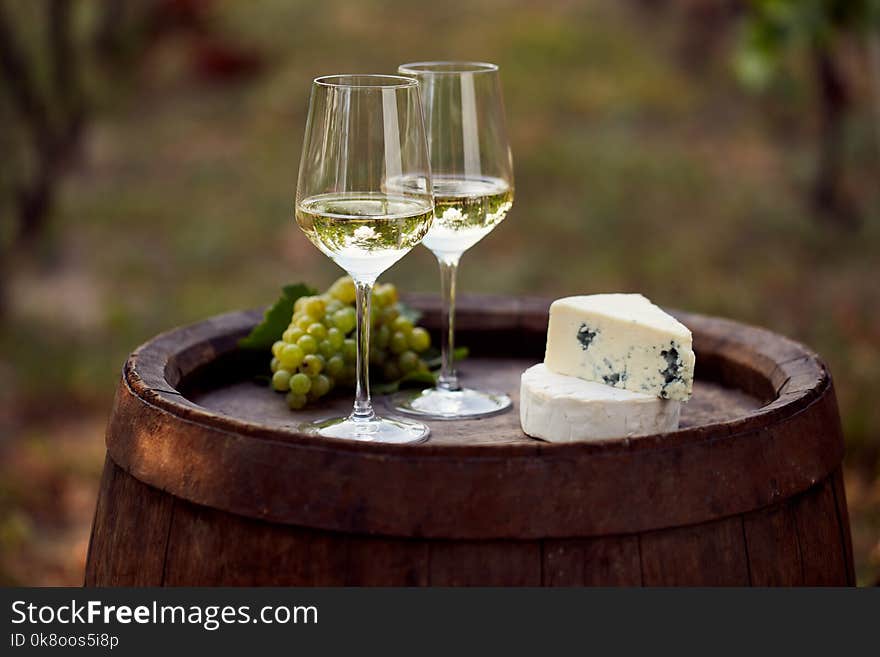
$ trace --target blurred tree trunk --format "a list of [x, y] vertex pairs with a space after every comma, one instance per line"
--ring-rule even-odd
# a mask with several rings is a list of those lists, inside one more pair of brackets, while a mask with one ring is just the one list
[[124, 0], [103, 0], [101, 13], [98, 18], [94, 36], [94, 47], [101, 63], [117, 61], [121, 59], [124, 51], [124, 31], [119, 28], [126, 23], [127, 6], [128, 2]]
[[[63, 173], [78, 154], [88, 114], [86, 96], [82, 82], [83, 57], [74, 40], [76, 0], [42, 0], [46, 43], [44, 48], [47, 77], [43, 85], [37, 76], [42, 64], [40, 55], [23, 47], [13, 20], [0, 0], [0, 76], [6, 87], [10, 105], [25, 131], [27, 153], [16, 162], [14, 153], [7, 154], [7, 158], [18, 171], [14, 203], [14, 225], [7, 253], [0, 253], [0, 268], [9, 268], [10, 254], [33, 245], [45, 232]], [[127, 3], [123, 0], [104, 0], [95, 28], [94, 47], [102, 63], [114, 62], [121, 51], [121, 23]], [[5, 309], [5, 285], [9, 272], [3, 270], [0, 274], [0, 317]]]
[[866, 41], [866, 58], [868, 63], [869, 81], [871, 92], [871, 100], [873, 104], [874, 122], [875, 145], [880, 153], [880, 32], [876, 32], [868, 35]]
[[26, 246], [42, 233], [53, 202], [58, 176], [76, 149], [81, 137], [85, 114], [79, 74], [79, 60], [73, 44], [71, 6], [73, 0], [48, 0], [46, 5], [47, 35], [47, 51], [49, 55], [49, 82], [53, 97], [49, 99], [40, 94], [34, 70], [27, 60], [3, 5], [0, 3], [0, 69], [9, 92], [11, 102], [28, 131], [33, 157], [33, 170], [19, 181], [16, 203], [18, 218], [12, 248]]
[[853, 103], [845, 80], [835, 60], [833, 50], [830, 46], [820, 45], [814, 48], [813, 55], [819, 103], [819, 147], [817, 171], [813, 182], [812, 199], [820, 218], [841, 228], [851, 230], [859, 227], [861, 222], [857, 208], [846, 192], [844, 185], [844, 151], [843, 146], [845, 121]]

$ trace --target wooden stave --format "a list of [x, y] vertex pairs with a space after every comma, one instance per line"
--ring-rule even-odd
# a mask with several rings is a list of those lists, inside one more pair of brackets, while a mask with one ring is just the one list
[[524, 585], [559, 586], [810, 586], [855, 584], [846, 508], [841, 470], [799, 495], [768, 508], [699, 525], [636, 534], [587, 538], [502, 541], [458, 541], [370, 537], [268, 523], [193, 504], [152, 488], [124, 472], [107, 457], [84, 576], [86, 586], [373, 586], [501, 586]]
[[[680, 314], [694, 327], [696, 348], [742, 355], [741, 343], [729, 335], [750, 335], [763, 344], [768, 378], [779, 393], [777, 399], [747, 418], [707, 427], [698, 427], [667, 436], [578, 445], [512, 445], [387, 447], [341, 441], [323, 445], [293, 433], [279, 433], [210, 414], [181, 396], [167, 379], [177, 383], [185, 372], [175, 369], [211, 356], [201, 340], [207, 329], [227, 331], [224, 349], [260, 315], [254, 312], [227, 314], [159, 336], [137, 350], [127, 362], [108, 429], [108, 451], [116, 463], [141, 481], [195, 503], [277, 523], [360, 534], [469, 540], [590, 537], [643, 532], [703, 522], [764, 508], [808, 489], [838, 468], [844, 451], [833, 390], [827, 370], [806, 347], [771, 333], [725, 320]], [[515, 315], [517, 326], [529, 332], [545, 330], [547, 300], [479, 301], [463, 304], [463, 331], [471, 320], [492, 326]], [[711, 495], [714, 452], [715, 471], [731, 457], [720, 452], [724, 448], [737, 450], [744, 465], [767, 451], [762, 485], [748, 485], [748, 478], [738, 477]], [[623, 483], [660, 486], [659, 481], [676, 464], [685, 490], [663, 489], [660, 503], [651, 497], [633, 498]], [[610, 460], [617, 466], [594, 474], [593, 480], [613, 481], [620, 490], [598, 498], [588, 490], [561, 486], [564, 477], [575, 486], [587, 478], [583, 474]], [[180, 465], [179, 453], [189, 444], [191, 454], [211, 455], [219, 466], [210, 470], [215, 479], [205, 481], [205, 458], [198, 469]], [[302, 480], [325, 466], [329, 454], [337, 460], [337, 470], [309, 485]], [[534, 490], [569, 491], [530, 507]], [[420, 499], [420, 507], [391, 508], [388, 499]], [[339, 488], [340, 472], [356, 475], [342, 496], [332, 497]], [[164, 428], [167, 441], [150, 440], [141, 428]], [[462, 473], [461, 459], [488, 470], [483, 474]], [[280, 477], [277, 468], [293, 461], [305, 466]], [[466, 490], [465, 497], [440, 500], [445, 490]], [[280, 459], [272, 450], [288, 450], [298, 458]], [[803, 431], [814, 440], [806, 447], [797, 435]], [[791, 450], [799, 446], [801, 460], [793, 464]], [[229, 473], [248, 461], [252, 470]], [[252, 486], [263, 487], [247, 497], [241, 494]], [[389, 478], [397, 479], [397, 488], [387, 489]], [[753, 448], [748, 459], [742, 447], [748, 443]], [[787, 474], [786, 480], [775, 479], [775, 472]], [[436, 309], [423, 299], [429, 315]], [[707, 455], [692, 461], [695, 450]], [[386, 488], [375, 493], [377, 481]], [[186, 358], [167, 358], [184, 352]], [[538, 478], [535, 463], [544, 471]]]

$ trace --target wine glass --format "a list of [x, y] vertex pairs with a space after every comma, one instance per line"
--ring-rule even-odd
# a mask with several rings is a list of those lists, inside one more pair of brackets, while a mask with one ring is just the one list
[[456, 373], [454, 358], [454, 339], [456, 272], [461, 255], [492, 231], [506, 216], [512, 205], [514, 194], [512, 158], [508, 142], [498, 68], [495, 64], [468, 62], [420, 62], [399, 66], [398, 73], [417, 79], [420, 83], [431, 162], [435, 210], [434, 221], [422, 243], [436, 255], [440, 267], [443, 303], [442, 366], [436, 387], [418, 392], [403, 391], [389, 398], [388, 404], [400, 413], [439, 419], [472, 419], [489, 416], [510, 409], [511, 401], [507, 395], [460, 387]]
[[[326, 437], [389, 443], [407, 443], [425, 440], [430, 430], [421, 421], [377, 417], [372, 408], [369, 387], [369, 341], [371, 289], [378, 276], [421, 242], [433, 221], [433, 203], [429, 161], [417, 80], [409, 77], [382, 75], [333, 75], [315, 78], [312, 89], [299, 172], [295, 212], [297, 222], [311, 242], [351, 276], [356, 285], [357, 333], [357, 376], [355, 405], [351, 415], [306, 425], [303, 430]], [[404, 189], [387, 181], [405, 179], [412, 183]]]

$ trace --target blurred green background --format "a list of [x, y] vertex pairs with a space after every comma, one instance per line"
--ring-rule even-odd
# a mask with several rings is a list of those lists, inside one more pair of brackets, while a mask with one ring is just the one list
[[[43, 0], [30, 3], [0, 0], [0, 246], [0, 584], [80, 584], [103, 454], [103, 431], [121, 364], [133, 347], [165, 329], [228, 310], [270, 303], [285, 282], [303, 280], [323, 288], [341, 272], [296, 229], [291, 212], [310, 81], [316, 75], [343, 72], [393, 72], [402, 61], [475, 58], [500, 64], [516, 171], [516, 202], [507, 220], [462, 259], [460, 289], [467, 292], [560, 296], [577, 293], [639, 290], [660, 304], [757, 323], [803, 341], [827, 359], [835, 378], [848, 446], [846, 475], [859, 583], [876, 584], [880, 575], [880, 403], [880, 40], [875, 2], [855, 0], [549, 2], [485, 0], [403, 1]], [[435, 291], [439, 283], [434, 257], [420, 247], [383, 276], [407, 291]]]

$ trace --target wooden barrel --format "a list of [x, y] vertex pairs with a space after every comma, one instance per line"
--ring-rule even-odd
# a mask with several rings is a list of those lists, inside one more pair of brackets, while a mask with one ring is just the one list
[[[226, 314], [160, 335], [136, 350], [126, 362], [107, 431], [108, 453], [95, 516], [86, 571], [86, 585], [852, 585], [854, 581], [851, 541], [841, 470], [843, 443], [834, 391], [827, 368], [806, 347], [765, 330], [722, 319], [675, 313], [694, 331], [698, 378], [693, 397], [683, 410], [681, 430], [670, 434], [586, 444], [548, 444], [523, 435], [517, 413], [520, 372], [543, 357], [549, 301], [474, 298], [462, 300], [459, 311], [460, 344], [469, 345], [473, 356], [460, 365], [467, 382], [510, 392], [515, 411], [479, 421], [432, 422], [432, 438], [424, 444], [396, 446], [316, 439], [297, 433], [298, 421], [346, 411], [352, 401], [345, 394], [303, 414], [288, 412], [283, 398], [252, 382], [267, 356], [238, 351], [235, 344], [260, 318], [259, 311]], [[422, 323], [435, 331], [440, 325], [437, 299], [419, 296], [411, 301], [426, 312]]]

